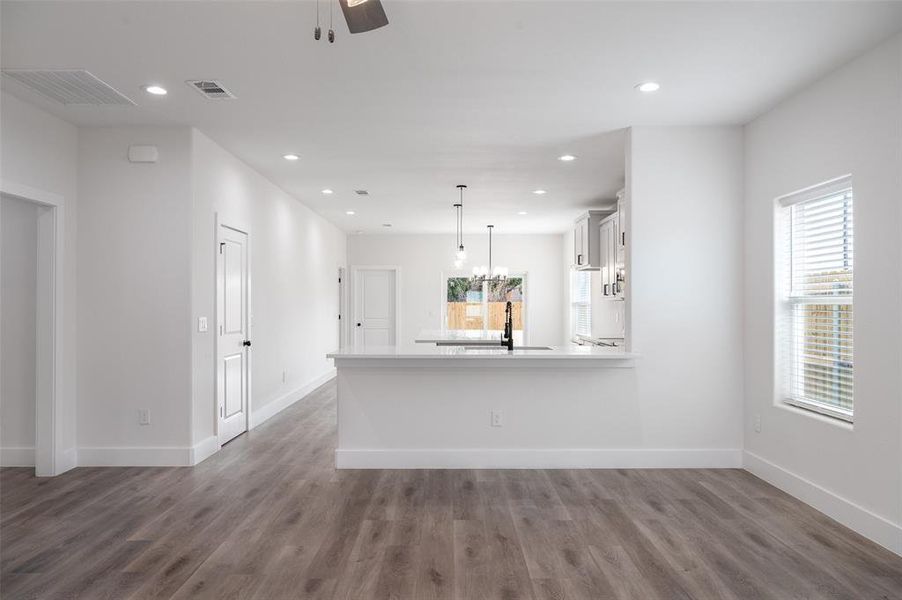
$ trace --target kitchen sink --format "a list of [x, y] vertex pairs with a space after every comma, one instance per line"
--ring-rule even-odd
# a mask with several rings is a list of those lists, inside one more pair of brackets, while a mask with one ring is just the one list
[[[467, 345], [462, 347], [466, 350], [474, 350], [499, 349], [505, 349], [500, 346], [474, 345]], [[513, 350], [553, 350], [553, 348], [549, 346], [515, 346]]]

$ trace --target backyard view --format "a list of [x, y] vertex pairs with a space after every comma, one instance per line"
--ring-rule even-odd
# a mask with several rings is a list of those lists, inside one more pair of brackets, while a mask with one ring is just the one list
[[511, 277], [499, 282], [474, 282], [470, 277], [452, 277], [447, 279], [447, 330], [477, 330], [502, 331], [504, 327], [506, 301], [512, 302], [514, 331], [523, 331], [523, 277]]

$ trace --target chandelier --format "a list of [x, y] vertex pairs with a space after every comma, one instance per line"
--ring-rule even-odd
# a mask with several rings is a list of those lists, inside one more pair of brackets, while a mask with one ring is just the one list
[[502, 282], [506, 280], [509, 274], [508, 268], [501, 266], [493, 266], [492, 257], [492, 236], [494, 225], [487, 225], [488, 233], [488, 265], [474, 266], [471, 280], [474, 284]]

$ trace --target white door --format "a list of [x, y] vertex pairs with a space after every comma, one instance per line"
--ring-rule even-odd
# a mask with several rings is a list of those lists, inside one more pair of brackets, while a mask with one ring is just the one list
[[221, 445], [247, 430], [247, 414], [249, 383], [249, 353], [250, 345], [248, 321], [249, 271], [248, 256], [248, 234], [220, 224], [219, 231], [217, 262], [217, 321], [219, 337], [217, 347], [217, 403], [219, 418], [218, 436]]
[[397, 274], [394, 269], [356, 269], [353, 283], [355, 300], [354, 309], [354, 343], [356, 347], [396, 345], [396, 282]]

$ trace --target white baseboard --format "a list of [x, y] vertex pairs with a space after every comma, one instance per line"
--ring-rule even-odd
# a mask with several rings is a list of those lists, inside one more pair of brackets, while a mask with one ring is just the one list
[[35, 451], [34, 447], [2, 447], [0, 450], [0, 467], [35, 467]]
[[253, 429], [310, 393], [317, 388], [331, 380], [336, 376], [336, 370], [332, 368], [322, 375], [300, 387], [287, 393], [277, 396], [253, 411], [250, 416], [250, 428]]
[[470, 469], [493, 468], [523, 469], [542, 468], [739, 468], [742, 464], [742, 450], [736, 449], [488, 449], [336, 449], [335, 454], [337, 469], [412, 469], [459, 468]]
[[78, 466], [97, 467], [188, 466], [193, 466], [194, 448], [188, 447], [79, 447], [78, 451]]
[[217, 452], [218, 452], [221, 447], [217, 436], [211, 436], [192, 446], [191, 453], [191, 465], [195, 465], [205, 460]]
[[743, 465], [746, 470], [807, 504], [856, 532], [902, 556], [902, 527], [813, 482], [783, 468], [753, 453], [745, 451], [743, 457]]

